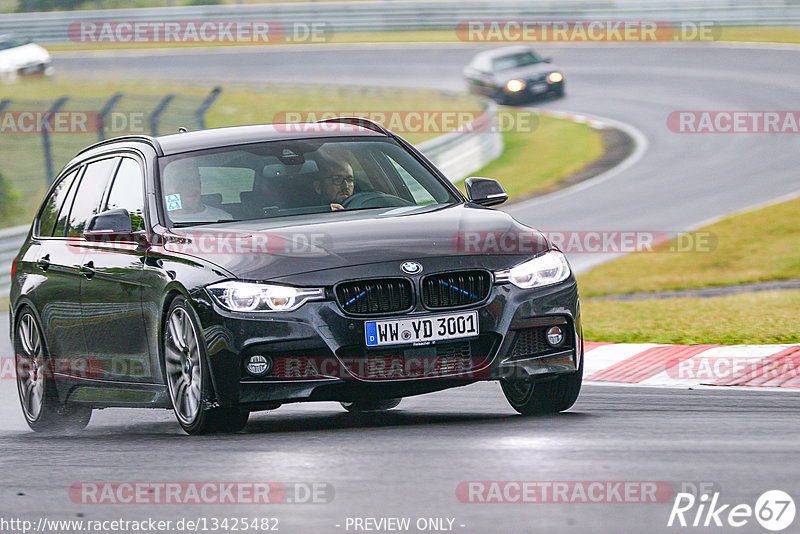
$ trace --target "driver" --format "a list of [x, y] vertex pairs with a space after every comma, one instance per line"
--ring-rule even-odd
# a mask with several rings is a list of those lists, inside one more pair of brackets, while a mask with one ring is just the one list
[[319, 177], [313, 181], [314, 190], [323, 198], [324, 202], [330, 203], [331, 210], [333, 211], [345, 209], [342, 204], [345, 200], [353, 195], [355, 182], [353, 170], [351, 165], [345, 161], [329, 160], [325, 160], [318, 163], [319, 169]]

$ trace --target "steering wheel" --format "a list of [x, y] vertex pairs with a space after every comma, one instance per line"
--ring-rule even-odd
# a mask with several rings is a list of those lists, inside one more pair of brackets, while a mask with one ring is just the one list
[[345, 208], [366, 208], [411, 206], [415, 204], [401, 197], [377, 191], [371, 191], [369, 192], [360, 192], [350, 196], [340, 204]]

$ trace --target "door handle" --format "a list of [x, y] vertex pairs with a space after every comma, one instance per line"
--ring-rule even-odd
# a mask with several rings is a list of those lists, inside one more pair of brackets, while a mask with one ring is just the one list
[[91, 260], [86, 263], [82, 265], [80, 269], [80, 273], [88, 279], [90, 279], [94, 276], [95, 272], [94, 264]]
[[50, 258], [49, 254], [45, 254], [44, 256], [37, 260], [36, 265], [43, 271], [47, 271], [50, 265]]

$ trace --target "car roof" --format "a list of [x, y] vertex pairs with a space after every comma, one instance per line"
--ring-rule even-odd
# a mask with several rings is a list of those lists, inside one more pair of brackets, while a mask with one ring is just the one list
[[271, 141], [334, 137], [386, 137], [386, 134], [367, 128], [350, 124], [324, 123], [293, 123], [287, 124], [254, 125], [226, 127], [184, 132], [153, 137], [144, 135], [119, 137], [106, 140], [88, 147], [78, 154], [82, 157], [100, 152], [109, 147], [134, 143], [146, 143], [152, 146], [159, 156], [167, 156], [191, 151]]
[[535, 52], [530, 46], [522, 45], [515, 45], [509, 46], [495, 48], [478, 53], [475, 57], [495, 59], [494, 58], [521, 53], [530, 52]]

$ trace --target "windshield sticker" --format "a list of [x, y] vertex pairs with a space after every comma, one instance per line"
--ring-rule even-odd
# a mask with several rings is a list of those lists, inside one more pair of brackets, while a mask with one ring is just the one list
[[173, 211], [182, 209], [181, 199], [180, 198], [180, 194], [172, 194], [166, 196], [167, 211]]

